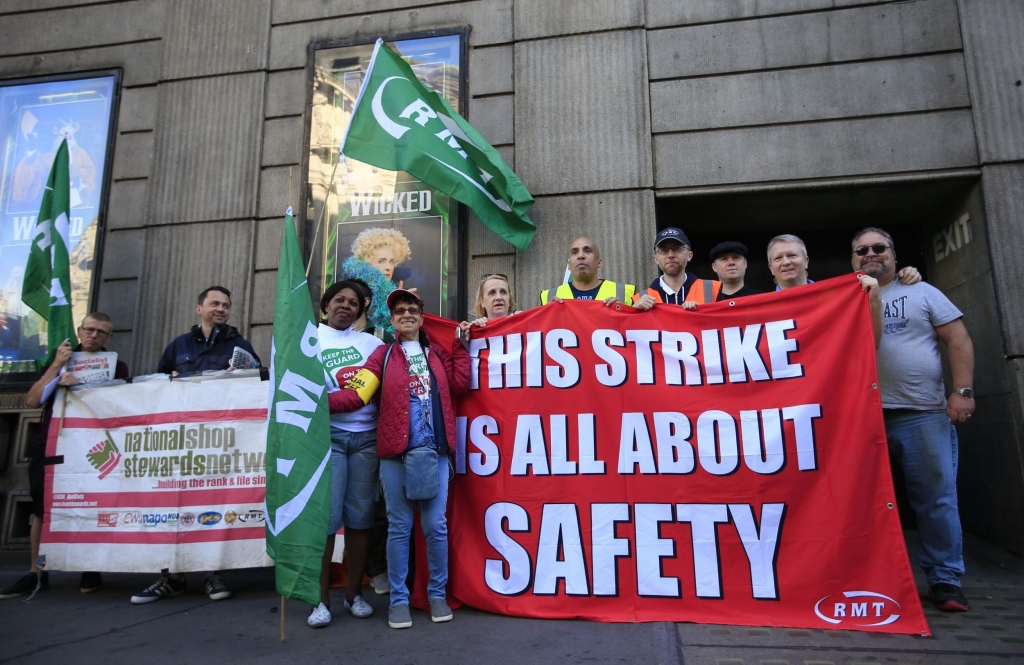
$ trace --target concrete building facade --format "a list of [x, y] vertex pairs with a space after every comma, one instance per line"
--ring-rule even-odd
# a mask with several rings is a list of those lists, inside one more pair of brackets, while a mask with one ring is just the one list
[[[233, 321], [268, 358], [283, 211], [300, 188], [310, 107], [310, 44], [468, 28], [467, 119], [500, 150], [536, 199], [537, 236], [527, 251], [518, 252], [469, 215], [465, 274], [506, 273], [523, 305], [533, 305], [538, 292], [561, 281], [568, 240], [586, 233], [599, 241], [609, 277], [644, 284], [656, 275], [650, 249], [659, 226], [681, 225], [693, 239], [698, 259], [728, 235], [752, 246], [751, 274], [767, 278], [761, 243], [779, 232], [805, 234], [811, 250], [813, 278], [848, 272], [851, 231], [869, 224], [895, 227], [901, 262], [914, 263], [963, 310], [977, 350], [977, 417], [961, 428], [960, 499], [965, 529], [1020, 554], [1024, 551], [1024, 254], [1024, 4], [1017, 0], [366, 0], [4, 0], [0, 5], [0, 80], [118, 68], [122, 79], [95, 307], [114, 317], [116, 336], [112, 346], [138, 374], [152, 371], [165, 344], [193, 324], [192, 299], [205, 286], [222, 283], [235, 291]], [[0, 497], [3, 550], [27, 547], [27, 445], [37, 413], [25, 409], [22, 391], [0, 395]]]

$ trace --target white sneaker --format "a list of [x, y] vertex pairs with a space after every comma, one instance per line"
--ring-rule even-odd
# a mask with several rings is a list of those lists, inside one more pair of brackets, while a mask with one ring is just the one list
[[307, 621], [308, 625], [313, 628], [319, 628], [327, 626], [332, 621], [332, 616], [328, 607], [321, 601], [319, 604], [310, 614]]
[[387, 572], [385, 572], [371, 578], [370, 583], [376, 594], [381, 595], [389, 594], [391, 589]]
[[347, 599], [344, 602], [344, 608], [350, 611], [355, 618], [367, 618], [373, 614], [373, 608], [365, 601], [361, 595], [356, 595], [351, 605]]

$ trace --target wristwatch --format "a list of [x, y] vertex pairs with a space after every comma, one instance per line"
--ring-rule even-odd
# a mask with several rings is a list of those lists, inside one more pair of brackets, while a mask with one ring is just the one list
[[962, 388], [956, 388], [952, 391], [959, 394], [968, 399], [974, 399], [974, 392], [972, 388], [968, 387]]

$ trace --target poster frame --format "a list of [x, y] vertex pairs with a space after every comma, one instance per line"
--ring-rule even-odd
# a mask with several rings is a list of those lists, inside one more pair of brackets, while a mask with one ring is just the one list
[[[313, 244], [317, 219], [306, 219], [306, 203], [309, 187], [310, 142], [312, 127], [312, 90], [315, 83], [315, 53], [320, 50], [372, 44], [379, 39], [388, 42], [450, 36], [459, 36], [459, 113], [471, 122], [468, 116], [469, 44], [470, 27], [466, 26], [445, 28], [313, 42], [307, 48], [305, 99], [303, 103], [303, 144], [296, 200], [287, 202], [292, 206], [296, 222], [302, 230], [300, 237], [303, 260], [307, 267], [313, 259], [316, 249]], [[461, 278], [454, 283], [456, 298], [456, 316], [461, 320], [467, 316], [468, 262], [468, 207], [456, 201], [459, 220], [456, 236], [458, 244], [457, 263]], [[319, 294], [310, 292], [315, 312], [319, 305]], [[326, 233], [326, 228], [320, 231]]]
[[[103, 69], [66, 72], [37, 76], [0, 79], [0, 88], [106, 77], [113, 77], [113, 91], [108, 122], [104, 164], [96, 218], [96, 240], [93, 252], [93, 268], [90, 280], [88, 298], [88, 312], [96, 311], [99, 297], [97, 286], [100, 282], [99, 277], [102, 271], [103, 248], [105, 244], [106, 218], [113, 177], [113, 168], [123, 80], [123, 68], [116, 67]], [[7, 375], [0, 373], [0, 390], [27, 390], [32, 386], [37, 378], [35, 374], [21, 373]], [[74, 322], [76, 326], [81, 322]]]

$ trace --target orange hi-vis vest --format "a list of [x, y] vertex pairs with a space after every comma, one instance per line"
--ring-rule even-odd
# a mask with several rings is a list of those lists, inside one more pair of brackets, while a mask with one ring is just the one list
[[[697, 279], [691, 286], [686, 294], [685, 301], [700, 304], [714, 303], [721, 292], [722, 284], [720, 281], [713, 280]], [[659, 289], [649, 287], [646, 292], [649, 295], [658, 303], [664, 303], [663, 292]], [[642, 294], [636, 294], [633, 299], [634, 303], [638, 301]]]

